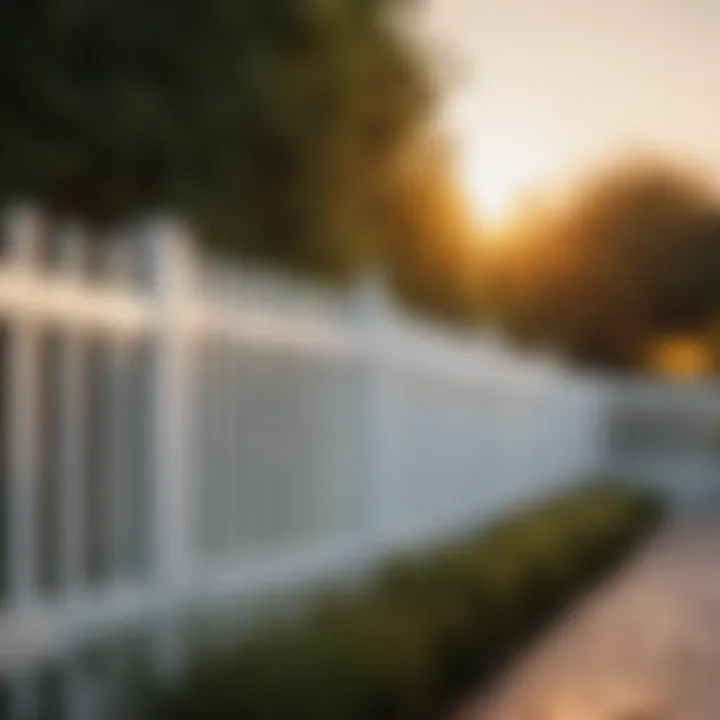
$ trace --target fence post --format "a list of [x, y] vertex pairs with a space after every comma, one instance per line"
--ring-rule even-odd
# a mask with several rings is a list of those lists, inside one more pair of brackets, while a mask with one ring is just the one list
[[[8, 462], [8, 507], [7, 524], [9, 536], [9, 552], [8, 563], [10, 599], [16, 612], [31, 612], [33, 603], [37, 598], [37, 482], [38, 430], [37, 386], [38, 382], [36, 325], [32, 317], [20, 315], [9, 320], [8, 347]], [[5, 217], [8, 243], [8, 259], [18, 277], [32, 273], [37, 256], [41, 218], [38, 211], [31, 206], [18, 206], [8, 211]], [[15, 720], [32, 717], [37, 705], [37, 695], [33, 677], [22, 669], [11, 683], [10, 716]]]
[[[82, 393], [82, 383], [84, 372], [83, 338], [74, 328], [65, 328], [63, 332], [59, 357], [60, 409], [61, 417], [59, 447], [62, 531], [63, 539], [61, 554], [62, 566], [63, 590], [69, 596], [80, 591], [82, 583], [82, 562], [85, 520], [83, 513], [83, 497], [82, 493], [85, 426]], [[81, 276], [83, 259], [82, 232], [78, 224], [64, 226], [59, 234], [58, 241], [59, 270], [65, 277], [76, 279]]]
[[[132, 448], [130, 424], [132, 420], [132, 394], [130, 344], [126, 338], [119, 334], [109, 338], [106, 371], [107, 375], [108, 421], [106, 445], [108, 454], [107, 470], [110, 504], [108, 535], [109, 564], [114, 581], [123, 583], [132, 576], [133, 543], [131, 530], [132, 496], [129, 486], [131, 480], [132, 464], [129, 457]], [[108, 284], [117, 287], [128, 287], [132, 283], [131, 263], [133, 259], [129, 252], [133, 249], [127, 229], [106, 236], [103, 268]]]
[[155, 618], [159, 629], [157, 650], [159, 670], [164, 674], [172, 673], [179, 658], [177, 630], [176, 601], [182, 597], [183, 587], [188, 580], [190, 547], [188, 522], [190, 469], [195, 467], [191, 455], [193, 444], [187, 437], [191, 410], [191, 367], [192, 341], [188, 320], [193, 298], [191, 285], [192, 259], [189, 236], [182, 223], [166, 218], [156, 218], [147, 223], [143, 236], [149, 280], [156, 306], [156, 324], [151, 342], [149, 398], [150, 410], [150, 472], [152, 513], [151, 562], [156, 605]]
[[[35, 323], [32, 318], [19, 316], [10, 320], [9, 347], [9, 453], [8, 457], [9, 493], [9, 550], [10, 590], [13, 603], [20, 609], [36, 597], [36, 550], [37, 520], [36, 516], [37, 400], [37, 374], [36, 370], [37, 348]], [[31, 271], [36, 254], [40, 219], [39, 214], [30, 207], [17, 207], [6, 216], [9, 245], [9, 257], [16, 273], [21, 276]]]

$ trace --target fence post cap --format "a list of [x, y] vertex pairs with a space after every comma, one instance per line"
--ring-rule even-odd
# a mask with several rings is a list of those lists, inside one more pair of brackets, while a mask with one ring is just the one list
[[192, 236], [190, 224], [182, 218], [170, 214], [157, 212], [149, 214], [140, 221], [137, 236], [141, 245], [140, 250], [144, 269], [151, 286], [158, 288], [178, 287], [179, 284], [188, 285], [195, 266], [195, 260], [192, 248]]

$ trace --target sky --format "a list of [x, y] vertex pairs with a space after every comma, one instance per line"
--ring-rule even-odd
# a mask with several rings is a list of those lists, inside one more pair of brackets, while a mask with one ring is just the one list
[[451, 68], [443, 115], [452, 136], [457, 140], [458, 159], [469, 190], [489, 212], [504, 210], [522, 186], [561, 184], [581, 171], [629, 151], [658, 153], [708, 171], [720, 180], [720, 0], [428, 0], [421, 25]]

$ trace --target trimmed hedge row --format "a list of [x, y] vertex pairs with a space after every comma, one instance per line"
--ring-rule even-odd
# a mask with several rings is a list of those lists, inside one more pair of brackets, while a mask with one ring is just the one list
[[238, 642], [236, 649], [199, 662], [186, 676], [179, 688], [155, 701], [152, 716], [158, 720], [414, 720], [436, 717], [469, 686], [487, 679], [571, 600], [615, 566], [630, 548], [656, 526], [662, 515], [662, 503], [648, 494], [620, 486], [595, 484], [528, 510], [440, 550], [396, 558], [382, 568], [363, 594], [322, 599], [307, 620], [290, 628], [265, 632]]

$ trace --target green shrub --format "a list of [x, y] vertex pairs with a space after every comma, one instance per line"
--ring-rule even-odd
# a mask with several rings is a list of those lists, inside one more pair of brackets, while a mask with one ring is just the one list
[[363, 596], [324, 598], [304, 622], [291, 629], [263, 633], [238, 642], [236, 650], [197, 662], [177, 690], [155, 699], [152, 717], [162, 720], [238, 719], [249, 720], [419, 720], [436, 717], [454, 696], [491, 675], [583, 589], [606, 574], [662, 517], [662, 504], [651, 494], [608, 483], [595, 483], [539, 506], [519, 511], [511, 518], [434, 552], [393, 558], [383, 566]]

